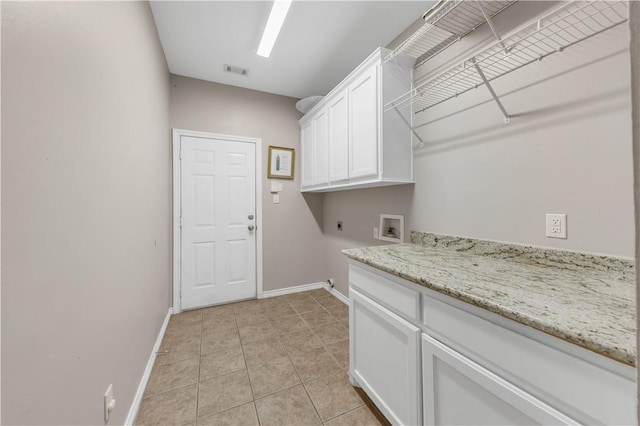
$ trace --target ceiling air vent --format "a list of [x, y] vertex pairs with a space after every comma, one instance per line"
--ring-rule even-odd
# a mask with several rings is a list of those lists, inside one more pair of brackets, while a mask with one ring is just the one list
[[249, 72], [249, 69], [227, 64], [224, 64], [224, 72], [226, 72], [240, 75], [244, 76], [248, 76]]

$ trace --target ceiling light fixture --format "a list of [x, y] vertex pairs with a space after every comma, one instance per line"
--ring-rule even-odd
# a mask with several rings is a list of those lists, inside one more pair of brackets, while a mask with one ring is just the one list
[[265, 57], [269, 57], [283, 24], [291, 4], [293, 0], [274, 0], [270, 14], [257, 52], [258, 55]]

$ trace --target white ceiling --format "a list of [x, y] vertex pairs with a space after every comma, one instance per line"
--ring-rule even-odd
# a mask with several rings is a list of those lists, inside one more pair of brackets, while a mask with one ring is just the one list
[[[272, 1], [152, 1], [151, 6], [160, 38], [171, 73], [236, 86], [299, 98], [328, 92], [378, 46], [386, 46], [425, 12], [435, 1], [312, 1], [294, 0], [270, 58], [259, 57], [256, 52], [271, 7]], [[223, 72], [224, 63], [250, 69], [248, 77]]]

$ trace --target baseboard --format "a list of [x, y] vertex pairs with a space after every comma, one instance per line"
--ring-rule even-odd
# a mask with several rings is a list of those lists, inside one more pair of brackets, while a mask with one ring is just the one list
[[125, 422], [126, 426], [133, 425], [139, 409], [143, 395], [147, 385], [155, 360], [171, 316], [173, 312], [173, 308], [170, 307], [158, 335], [139, 385]]
[[314, 283], [280, 289], [265, 291], [258, 298], [266, 298], [280, 296], [300, 292], [316, 289], [323, 288], [325, 283], [319, 282], [318, 283]]
[[328, 283], [323, 283], [324, 288], [328, 291], [334, 296], [342, 302], [347, 305], [349, 305], [349, 300], [347, 296], [345, 296], [334, 288], [331, 288]]

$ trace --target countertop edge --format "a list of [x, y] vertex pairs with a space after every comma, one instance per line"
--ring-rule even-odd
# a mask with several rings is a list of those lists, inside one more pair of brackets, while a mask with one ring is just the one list
[[349, 258], [406, 280], [416, 284], [478, 307], [499, 315], [576, 345], [611, 359], [633, 367], [636, 367], [636, 355], [623, 348], [613, 348], [605, 346], [594, 341], [588, 341], [572, 334], [564, 333], [541, 322], [536, 319], [498, 305], [492, 304], [481, 298], [468, 294], [457, 291], [446, 286], [435, 283], [406, 274], [359, 256], [346, 249], [341, 252]]

